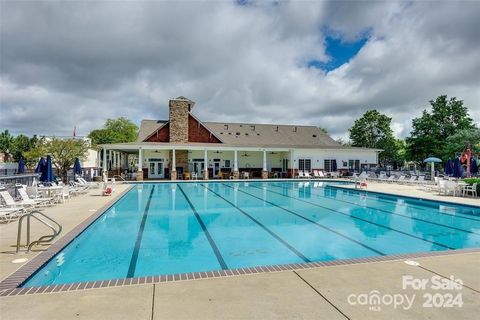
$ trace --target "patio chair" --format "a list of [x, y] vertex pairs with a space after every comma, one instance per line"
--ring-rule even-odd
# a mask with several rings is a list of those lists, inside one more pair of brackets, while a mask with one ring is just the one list
[[305, 171], [304, 172], [304, 178], [311, 179], [309, 178], [313, 178], [312, 177], [309, 172]]
[[465, 198], [466, 193], [468, 195], [470, 192], [472, 195], [472, 197], [476, 197], [478, 196], [477, 191], [477, 187], [478, 183], [474, 183], [471, 185], [463, 186], [462, 190], [462, 194]]
[[318, 171], [319, 178], [325, 178], [326, 177], [323, 171]]
[[297, 174], [296, 178], [304, 178], [304, 174], [302, 170], [301, 172], [300, 169]]
[[314, 179], [315, 178], [320, 178], [319, 174], [317, 170], [313, 170]]
[[401, 175], [398, 179], [393, 182], [400, 183], [401, 183], [405, 181], [405, 176], [403, 175]]
[[390, 183], [395, 181], [395, 175], [392, 175], [386, 179], [385, 178], [385, 182]]
[[418, 177], [413, 175], [409, 178], [411, 179], [405, 180], [404, 179], [403, 183], [408, 184], [414, 184], [416, 182], [417, 178]]

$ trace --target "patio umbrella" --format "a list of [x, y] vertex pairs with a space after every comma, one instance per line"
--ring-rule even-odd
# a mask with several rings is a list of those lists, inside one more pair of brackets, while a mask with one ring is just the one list
[[23, 159], [23, 157], [20, 157], [19, 161], [18, 162], [18, 168], [17, 173], [19, 173], [20, 174], [25, 172], [25, 163]]
[[448, 160], [445, 167], [445, 174], [449, 176], [452, 175], [453, 171], [452, 164], [452, 162], [449, 158]]
[[332, 162], [332, 171], [335, 172], [337, 171], [337, 162], [335, 158]]
[[454, 163], [453, 172], [453, 176], [457, 178], [463, 177], [462, 176], [462, 170], [459, 158], [456, 158]]
[[81, 165], [79, 159], [80, 158], [76, 158], [74, 164], [73, 171], [74, 169], [74, 174], [82, 175], [80, 174], [82, 174], [82, 170]]
[[431, 173], [432, 179], [431, 177], [432, 181], [435, 174], [434, 164], [437, 163], [441, 163], [442, 161], [441, 159], [434, 157], [430, 157], [424, 160], [425, 163], [431, 163]]
[[36, 173], [42, 173], [46, 163], [45, 160], [45, 158], [41, 157], [36, 167], [35, 172]]
[[48, 155], [46, 161], [44, 168], [44, 169], [40, 178], [40, 181], [45, 182], [51, 182], [55, 181], [55, 177], [53, 171], [51, 157], [52, 156]]
[[477, 161], [475, 158], [472, 158], [471, 162], [471, 166], [470, 170], [471, 174], [477, 175], [476, 174], [478, 173], [479, 169]]

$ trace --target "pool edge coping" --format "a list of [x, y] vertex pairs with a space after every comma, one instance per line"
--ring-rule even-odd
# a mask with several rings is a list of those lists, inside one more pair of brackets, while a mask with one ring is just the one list
[[20, 288], [16, 287], [0, 290], [0, 297], [64, 292], [81, 291], [91, 289], [122, 287], [136, 285], [154, 284], [205, 279], [210, 279], [266, 273], [281, 272], [297, 270], [304, 270], [360, 264], [366, 264], [380, 262], [387, 262], [412, 259], [455, 255], [459, 254], [480, 253], [480, 248], [468, 248], [466, 249], [448, 250], [380, 256], [361, 258], [343, 259], [321, 262], [297, 263], [261, 266], [219, 270], [161, 275], [91, 281], [52, 285]]
[[16, 289], [32, 276], [70, 243], [81, 234], [110, 208], [124, 197], [128, 192], [134, 188], [134, 185], [129, 185], [126, 189], [122, 191], [115, 197], [99, 208], [96, 212], [89, 216], [74, 227], [68, 232], [53, 243], [44, 251], [38, 254], [25, 264], [20, 267], [15, 271], [0, 281], [0, 297], [5, 290], [9, 290]]

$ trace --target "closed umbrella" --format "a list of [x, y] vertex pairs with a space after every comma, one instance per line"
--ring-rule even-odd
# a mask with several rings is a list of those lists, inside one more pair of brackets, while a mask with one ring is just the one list
[[332, 161], [332, 171], [335, 172], [337, 171], [337, 163], [336, 159]]
[[452, 175], [453, 171], [452, 164], [452, 162], [449, 158], [448, 160], [445, 167], [445, 174], [449, 176]]
[[17, 172], [20, 174], [24, 173], [25, 171], [25, 163], [23, 159], [23, 157], [20, 157], [19, 161], [18, 162], [18, 168]]
[[462, 176], [462, 170], [459, 158], [456, 158], [454, 163], [453, 172], [453, 176], [457, 178], [463, 177]]
[[472, 174], [476, 175], [479, 171], [479, 169], [477, 161], [474, 157], [471, 162], [471, 166], [470, 170], [471, 174]]
[[435, 174], [434, 164], [437, 163], [441, 163], [442, 161], [441, 159], [434, 157], [430, 157], [424, 160], [425, 163], [431, 163], [431, 173], [432, 179], [431, 177], [432, 181]]
[[48, 155], [46, 161], [44, 168], [44, 169], [40, 178], [40, 181], [45, 182], [51, 182], [55, 181], [55, 177], [53, 171], [51, 157], [52, 156]]
[[42, 173], [44, 169], [46, 162], [45, 163], [45, 158], [41, 157], [36, 167], [35, 172], [36, 173]]
[[74, 169], [74, 174], [82, 175], [80, 174], [82, 174], [82, 170], [81, 165], [79, 159], [80, 158], [76, 158], [74, 164], [73, 171]]

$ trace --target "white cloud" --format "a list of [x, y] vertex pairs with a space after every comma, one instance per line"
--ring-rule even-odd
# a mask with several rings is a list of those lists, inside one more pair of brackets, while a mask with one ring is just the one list
[[[313, 124], [324, 127], [336, 137], [344, 136], [354, 119], [370, 108], [377, 108], [393, 117], [395, 133], [402, 137], [408, 134], [412, 117], [420, 115], [422, 109], [428, 107], [428, 101], [441, 94], [447, 94], [464, 100], [475, 120], [480, 121], [480, 63], [477, 56], [480, 49], [479, 28], [480, 4], [475, 2], [399, 2], [387, 1], [356, 4], [340, 2], [257, 2], [241, 7], [232, 2], [102, 2], [2, 2], [0, 12], [0, 112], [0, 129], [7, 128], [16, 133], [69, 134], [75, 124], [81, 134], [100, 126], [106, 118], [125, 116], [137, 122], [144, 118], [166, 118], [169, 98], [184, 95], [196, 101], [195, 114], [206, 121], [232, 121]], [[347, 40], [355, 39], [369, 31], [369, 40], [353, 60], [330, 73], [305, 66], [309, 60], [326, 61], [323, 32], [333, 33]]]

